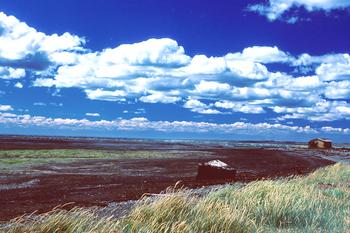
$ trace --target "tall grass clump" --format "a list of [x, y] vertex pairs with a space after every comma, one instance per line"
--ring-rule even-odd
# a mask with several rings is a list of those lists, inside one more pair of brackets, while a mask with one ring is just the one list
[[246, 219], [254, 221], [259, 230], [267, 228], [272, 230], [293, 228], [291, 229], [298, 229], [302, 232], [306, 230], [312, 232], [318, 232], [325, 230], [328, 232], [344, 232], [349, 226], [346, 222], [345, 217], [350, 207], [349, 202], [350, 194], [349, 189], [343, 191], [343, 195], [327, 195], [325, 190], [320, 189], [315, 185], [306, 185], [298, 179], [289, 181], [260, 181], [248, 184], [245, 188], [238, 190], [223, 190], [212, 194], [208, 197], [209, 201], [221, 201], [238, 211], [244, 211]]
[[123, 231], [117, 227], [119, 227], [119, 222], [111, 217], [99, 217], [93, 209], [74, 208], [68, 211], [57, 209], [45, 214], [37, 216], [26, 216], [14, 219], [7, 223], [0, 232], [15, 233], [84, 233], [93, 233], [97, 232], [114, 233], [120, 233]]
[[251, 232], [250, 224], [247, 224], [241, 213], [238, 213], [228, 206], [219, 202], [214, 202], [206, 203], [201, 199], [192, 195], [190, 191], [181, 190], [173, 192], [172, 194], [168, 193], [164, 196], [151, 201], [147, 200], [147, 199], [142, 202], [124, 219], [122, 223], [125, 227], [125, 232], [145, 232], [149, 233], [164, 232], [174, 233], [179, 232], [238, 232], [236, 233]]
[[349, 187], [350, 177], [350, 166], [338, 163], [334, 165], [321, 168], [318, 169], [304, 178], [303, 178], [306, 183], [323, 184], [327, 184], [340, 186], [344, 186], [344, 185]]

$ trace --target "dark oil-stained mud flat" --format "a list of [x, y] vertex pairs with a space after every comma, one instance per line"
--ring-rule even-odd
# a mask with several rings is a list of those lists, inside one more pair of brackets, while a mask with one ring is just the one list
[[[2, 136], [0, 144], [0, 150], [8, 150], [29, 149], [33, 150], [64, 149], [87, 149], [117, 151], [146, 151], [168, 154], [172, 151], [171, 156], [148, 158], [97, 158], [83, 159], [61, 162], [52, 161], [44, 163], [34, 164], [24, 168], [12, 170], [0, 170], [0, 221], [7, 220], [25, 213], [50, 211], [55, 206], [73, 202], [68, 206], [105, 206], [113, 202], [139, 199], [144, 193], [158, 193], [179, 181], [186, 187], [193, 188], [228, 182], [246, 182], [258, 179], [285, 176], [305, 174], [320, 167], [335, 163], [319, 156], [316, 152], [308, 153], [307, 149], [290, 147], [265, 149], [252, 147], [240, 148], [225, 145], [216, 142], [206, 143], [194, 142], [112, 139], [27, 137], [9, 137]], [[234, 181], [226, 180], [196, 181], [197, 164], [212, 159], [219, 159], [237, 169], [237, 176]]]

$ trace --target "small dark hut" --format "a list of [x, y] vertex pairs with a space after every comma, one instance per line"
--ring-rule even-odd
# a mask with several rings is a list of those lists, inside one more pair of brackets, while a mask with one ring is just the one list
[[219, 160], [214, 160], [204, 163], [199, 163], [198, 166], [197, 180], [203, 180], [212, 179], [210, 180], [217, 179], [228, 179], [230, 180], [235, 179], [236, 174], [236, 170], [225, 163]]
[[330, 140], [319, 138], [315, 138], [317, 139], [313, 139], [308, 142], [308, 145], [309, 149], [328, 149], [332, 148], [332, 141]]

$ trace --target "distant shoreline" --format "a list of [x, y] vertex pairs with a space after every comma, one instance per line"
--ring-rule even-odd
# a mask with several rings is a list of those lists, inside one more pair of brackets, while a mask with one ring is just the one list
[[[0, 149], [3, 149], [1, 145], [5, 142], [14, 143], [11, 141], [31, 141], [39, 143], [43, 141], [47, 142], [51, 141], [57, 143], [57, 140], [62, 140], [68, 143], [73, 142], [79, 141], [83, 143], [88, 142], [90, 143], [93, 140], [100, 142], [106, 141], [110, 143], [117, 142], [132, 142], [165, 143], [172, 143], [174, 144], [181, 143], [196, 145], [200, 144], [207, 145], [219, 145], [227, 147], [251, 147], [256, 148], [261, 146], [269, 148], [289, 146], [299, 146], [303, 147], [307, 146], [307, 141], [289, 141], [267, 140], [233, 140], [211, 139], [179, 139], [163, 138], [121, 137], [82, 136], [73, 136], [51, 135], [30, 135], [8, 134], [0, 134]], [[343, 143], [341, 142], [333, 142], [333, 146], [336, 148], [350, 148], [350, 142]]]

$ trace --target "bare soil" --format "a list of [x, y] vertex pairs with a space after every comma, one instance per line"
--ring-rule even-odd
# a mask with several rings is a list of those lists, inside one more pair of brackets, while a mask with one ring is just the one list
[[[0, 174], [0, 221], [5, 221], [23, 214], [36, 211], [39, 213], [48, 211], [56, 206], [72, 202], [68, 207], [77, 206], [106, 206], [112, 202], [126, 201], [139, 199], [145, 193], [158, 193], [180, 181], [185, 187], [194, 188], [215, 184], [221, 184], [229, 182], [247, 182], [260, 179], [279, 177], [304, 174], [323, 166], [335, 163], [312, 155], [301, 155], [292, 151], [268, 149], [237, 149], [217, 147], [184, 146], [180, 145], [184, 149], [194, 149], [213, 152], [211, 156], [200, 157], [188, 155], [177, 158], [151, 159], [91, 159], [68, 163], [53, 163], [32, 167], [30, 171], [6, 173]], [[219, 159], [238, 170], [236, 180], [218, 180], [196, 181], [198, 163], [208, 161], [212, 159]], [[157, 145], [153, 142], [149, 149], [164, 148], [168, 150], [169, 146]], [[179, 150], [179, 146], [170, 145], [170, 147]], [[20, 145], [22, 149], [27, 147]], [[41, 148], [36, 146], [30, 146], [37, 148]], [[6, 149], [9, 149], [8, 143]]]
[[[220, 183], [233, 182], [228, 180], [222, 180], [197, 182], [195, 178], [197, 173], [197, 163], [209, 160], [198, 158], [181, 158], [177, 159], [135, 159], [113, 160], [89, 160], [76, 162], [69, 164], [53, 164], [38, 166], [36, 175], [24, 174], [3, 174], [1, 181], [2, 185], [13, 185], [0, 190], [0, 220], [6, 220], [25, 213], [30, 213], [34, 211], [45, 212], [60, 204], [71, 202], [76, 206], [106, 205], [110, 202], [132, 200], [140, 198], [145, 193], [157, 193], [179, 181], [184, 185], [191, 188]], [[219, 159], [237, 169], [238, 173], [235, 181], [241, 181], [245, 182], [264, 178], [286, 176], [307, 173], [321, 166], [332, 164], [332, 162], [315, 157], [297, 157], [290, 153], [278, 151], [257, 149], [219, 149], [214, 159]]]

